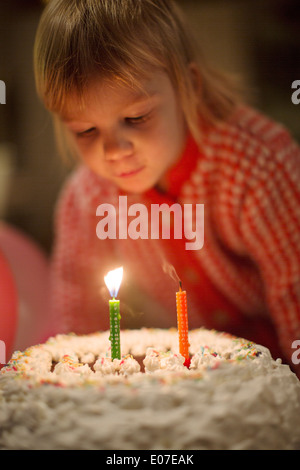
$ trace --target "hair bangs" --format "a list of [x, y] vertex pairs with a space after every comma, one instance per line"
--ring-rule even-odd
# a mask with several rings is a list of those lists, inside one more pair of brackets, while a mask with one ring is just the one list
[[[141, 82], [150, 72], [153, 68], [166, 69], [166, 56], [163, 52], [157, 36], [141, 30], [140, 23], [135, 20], [135, 25], [124, 22], [120, 22], [116, 14], [115, 19], [116, 24], [106, 21], [100, 22], [95, 9], [85, 7], [83, 11], [70, 10], [69, 14], [60, 15], [54, 10], [55, 5], [58, 9], [61, 2], [55, 1], [49, 4], [42, 16], [37, 33], [34, 54], [36, 84], [38, 93], [48, 110], [55, 113], [60, 113], [67, 109], [70, 96], [75, 96], [79, 104], [83, 105], [85, 91], [90, 82], [96, 78], [102, 80], [113, 80], [136, 88], [141, 86]], [[48, 20], [54, 17], [55, 21]], [[133, 14], [130, 21], [133, 22]]]

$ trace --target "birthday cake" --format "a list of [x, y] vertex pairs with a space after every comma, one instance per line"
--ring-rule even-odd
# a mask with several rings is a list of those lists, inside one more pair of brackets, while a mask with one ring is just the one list
[[189, 332], [189, 349], [191, 361], [189, 368], [184, 365], [184, 359], [178, 352], [178, 335], [176, 330], [142, 329], [121, 331], [122, 358], [111, 360], [109, 332], [100, 332], [87, 336], [59, 335], [40, 345], [31, 347], [23, 352], [16, 351], [9, 362], [0, 372], [0, 449], [49, 449], [160, 450], [235, 449], [300, 449], [300, 382], [288, 366], [274, 360], [266, 348], [228, 334], [202, 329]]

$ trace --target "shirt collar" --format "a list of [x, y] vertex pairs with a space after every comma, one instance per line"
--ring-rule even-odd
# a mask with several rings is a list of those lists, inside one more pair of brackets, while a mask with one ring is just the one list
[[176, 198], [180, 195], [183, 184], [189, 179], [191, 174], [196, 166], [199, 155], [199, 150], [198, 146], [193, 137], [189, 134], [187, 138], [185, 147], [182, 154], [180, 158], [167, 172], [165, 176], [166, 186], [165, 192], [170, 196]]
[[[191, 174], [195, 168], [200, 154], [198, 145], [192, 135], [188, 133], [185, 146], [180, 158], [166, 173], [164, 178], [165, 184], [165, 189], [163, 189], [158, 186], [153, 187], [144, 193], [145, 198], [153, 201], [155, 200], [160, 201], [162, 196], [170, 203], [178, 198], [181, 192], [181, 190], [185, 182], [190, 179]], [[119, 194], [127, 194], [120, 190], [119, 188]]]

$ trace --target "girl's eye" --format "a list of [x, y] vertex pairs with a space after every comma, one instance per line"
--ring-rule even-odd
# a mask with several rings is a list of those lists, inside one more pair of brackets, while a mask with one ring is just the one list
[[78, 132], [76, 132], [76, 137], [86, 137], [92, 134], [96, 131], [96, 128], [94, 127], [92, 127], [84, 131]]
[[135, 117], [126, 117], [125, 119], [126, 123], [136, 125], [141, 124], [146, 122], [149, 118], [150, 113], [147, 114]]

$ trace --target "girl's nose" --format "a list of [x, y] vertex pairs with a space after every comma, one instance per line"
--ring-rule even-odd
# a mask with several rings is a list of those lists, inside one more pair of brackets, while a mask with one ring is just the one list
[[105, 139], [103, 147], [104, 147], [104, 156], [107, 161], [113, 161], [118, 160], [131, 155], [132, 154], [133, 146], [131, 142], [122, 135], [114, 134]]

